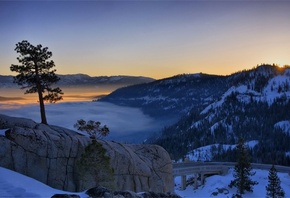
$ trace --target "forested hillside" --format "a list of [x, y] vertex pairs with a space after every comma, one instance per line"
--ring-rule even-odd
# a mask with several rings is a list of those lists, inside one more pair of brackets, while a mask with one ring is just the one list
[[199, 73], [201, 74], [187, 74], [179, 75], [168, 78], [155, 81], [148, 83], [121, 88], [101, 99], [100, 101], [110, 102], [119, 105], [141, 108], [144, 113], [160, 120], [161, 119], [169, 120], [171, 119], [176, 120], [187, 113], [193, 108], [197, 108], [200, 106], [205, 106], [214, 101], [214, 99], [218, 97], [228, 89], [229, 85], [225, 76], [210, 75]]
[[[213, 102], [204, 108], [203, 106], [193, 107], [190, 112], [175, 124], [164, 129], [160, 136], [151, 138], [150, 143], [155, 143], [164, 147], [171, 155], [172, 159], [179, 159], [185, 156], [189, 152], [194, 149], [202, 146], [214, 144], [235, 144], [240, 136], [244, 137], [247, 141], [256, 140], [259, 142], [251, 150], [253, 162], [266, 163], [272, 163], [284, 165], [290, 165], [290, 68], [286, 67], [282, 68], [270, 65], [263, 65], [251, 70], [239, 72], [227, 77], [228, 83], [232, 85], [227, 91]], [[215, 160], [222, 161], [233, 161], [235, 154], [231, 149], [225, 150], [220, 147], [213, 146], [211, 150]]]

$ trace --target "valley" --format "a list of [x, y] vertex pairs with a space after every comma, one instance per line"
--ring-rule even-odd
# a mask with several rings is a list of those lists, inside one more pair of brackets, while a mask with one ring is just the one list
[[[256, 145], [249, 150], [255, 163], [273, 163], [283, 165], [290, 165], [290, 137], [289, 124], [290, 116], [289, 112], [290, 106], [290, 71], [289, 66], [281, 67], [274, 65], [261, 65], [248, 70], [243, 70], [227, 76], [201, 74], [184, 74], [158, 80], [154, 80], [142, 77], [141, 80], [147, 79], [145, 83], [140, 82], [136, 84], [116, 87], [114, 83], [123, 78], [98, 78], [99, 84], [88, 84], [88, 76], [79, 75], [66, 77], [62, 84], [65, 94], [62, 103], [47, 105], [47, 111], [51, 123], [71, 128], [76, 119], [84, 118], [97, 120], [112, 127], [111, 140], [127, 142], [142, 142], [161, 145], [170, 153], [172, 159], [177, 160], [182, 159], [194, 150], [201, 147], [209, 146], [209, 152], [212, 157], [211, 160], [222, 161], [234, 161], [234, 149], [223, 149], [223, 145], [234, 145], [239, 137], [243, 136], [247, 141], [255, 141]], [[0, 106], [2, 112], [11, 115], [23, 115], [38, 120], [38, 112], [37, 105], [21, 106], [17, 103], [23, 95], [18, 95], [20, 90], [16, 93], [9, 96], [14, 98], [16, 103], [7, 103], [7, 99], [2, 99]], [[99, 95], [107, 95], [92, 102]], [[17, 114], [15, 109], [20, 110]], [[6, 87], [10, 84], [5, 83]]]
[[[111, 140], [124, 143], [134, 143], [157, 144], [166, 149], [173, 160], [180, 161], [186, 158], [203, 163], [209, 161], [232, 164], [235, 160], [235, 145], [239, 137], [244, 137], [247, 143], [252, 163], [281, 165], [290, 166], [290, 117], [289, 113], [290, 105], [290, 67], [281, 68], [271, 65], [262, 65], [250, 70], [241, 71], [228, 76], [221, 76], [201, 74], [187, 75], [179, 75], [164, 79], [132, 85], [121, 86], [109, 85], [84, 85], [80, 82], [73, 84], [70, 80], [66, 79], [71, 85], [63, 84], [64, 100], [55, 104], [47, 104], [46, 109], [49, 124], [75, 130], [73, 126], [78, 119], [88, 119], [97, 120], [110, 128], [110, 135], [104, 140]], [[39, 108], [34, 95], [24, 95], [23, 91], [6, 84], [0, 90], [0, 105], [1, 113], [12, 116], [29, 118], [39, 122]], [[234, 194], [234, 190], [228, 188], [228, 184], [232, 177], [232, 168], [223, 176], [217, 175], [205, 178], [205, 183], [197, 186], [188, 185], [185, 189], [181, 189], [181, 181], [179, 177], [175, 177], [175, 192], [183, 197], [202, 196], [208, 197], [214, 194], [218, 197], [223, 197], [229, 194]], [[245, 197], [257, 196], [265, 192], [267, 170], [255, 169], [258, 174], [253, 178], [261, 184], [254, 187], [254, 193], [247, 193]], [[289, 184], [289, 173], [279, 173], [284, 190]], [[286, 196], [290, 193], [286, 189]], [[188, 174], [188, 178], [193, 176]], [[220, 189], [224, 189], [222, 193]]]

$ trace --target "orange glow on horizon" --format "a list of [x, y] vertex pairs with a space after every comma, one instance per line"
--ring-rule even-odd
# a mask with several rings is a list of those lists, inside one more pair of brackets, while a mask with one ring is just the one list
[[[37, 93], [31, 94], [24, 94], [24, 91], [20, 89], [14, 88], [0, 88], [0, 109], [17, 109], [22, 107], [26, 105], [38, 105], [38, 98]], [[107, 95], [113, 91], [115, 89], [99, 90], [94, 87], [90, 88], [79, 88], [69, 87], [71, 88], [66, 88], [62, 89], [64, 93], [63, 95], [63, 99], [59, 101], [56, 102], [58, 103], [69, 102], [89, 102], [99, 98], [100, 97], [104, 95]], [[50, 102], [46, 102], [47, 105]]]

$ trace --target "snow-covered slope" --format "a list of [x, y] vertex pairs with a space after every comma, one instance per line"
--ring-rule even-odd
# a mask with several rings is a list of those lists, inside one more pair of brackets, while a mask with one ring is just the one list
[[201, 113], [206, 113], [210, 110], [208, 109], [213, 109], [218, 107], [225, 103], [227, 98], [234, 94], [236, 94], [239, 101], [244, 103], [248, 103], [252, 102], [252, 100], [259, 102], [265, 102], [269, 105], [273, 104], [277, 99], [282, 98], [290, 98], [290, 68], [288, 68], [282, 73], [272, 77], [268, 81], [265, 85], [260, 91], [255, 90], [252, 85], [253, 85], [255, 81], [254, 80], [246, 83], [234, 86], [233, 86], [225, 92], [220, 100], [215, 102], [211, 104], [202, 111]]
[[178, 118], [184, 115], [194, 107], [206, 106], [209, 102], [213, 102], [213, 98], [219, 97], [228, 87], [227, 81], [225, 76], [210, 75], [204, 74], [183, 74], [164, 79], [158, 80], [150, 83], [137, 85], [121, 88], [101, 99], [103, 101], [113, 103], [119, 105], [141, 108], [143, 112], [153, 117], [160, 118]]
[[[234, 74], [227, 77], [227, 82], [231, 84], [219, 97], [214, 98], [214, 101], [205, 106], [193, 107], [190, 112], [177, 123], [163, 130], [159, 137], [153, 137], [151, 142], [162, 146], [169, 151], [175, 159], [181, 158], [189, 152], [200, 147], [215, 144], [233, 144], [237, 143], [238, 138], [242, 136], [247, 141], [257, 140], [258, 142], [255, 147], [251, 150], [254, 160], [266, 163], [276, 163], [286, 165], [290, 165], [290, 159], [288, 154], [290, 151], [290, 137], [289, 133], [290, 125], [290, 67], [281, 68], [276, 66], [268, 65], [263, 65], [248, 71], [245, 71]], [[231, 156], [224, 153], [222, 157], [226, 157], [226, 160], [234, 160], [227, 157]]]
[[[234, 149], [236, 148], [236, 144], [230, 145], [232, 144], [211, 144], [213, 145], [202, 146], [204, 147], [197, 148], [191, 151], [186, 154], [186, 158], [191, 161], [212, 161], [213, 155], [217, 154], [217, 151], [219, 147], [223, 150], [226, 151], [230, 149]], [[251, 149], [258, 144], [258, 141], [256, 140], [251, 140], [253, 141], [245, 142], [246, 146]]]
[[[56, 194], [73, 194], [78, 195], [82, 198], [89, 198], [84, 192], [67, 192], [55, 189], [48, 186], [38, 181], [28, 177], [4, 168], [0, 167], [0, 196], [4, 198], [5, 197], [18, 198], [16, 197], [35, 198], [47, 198], [52, 196]], [[198, 189], [194, 190], [194, 186], [190, 185], [184, 190], [180, 190], [181, 178], [176, 176], [175, 181], [175, 193], [179, 195], [183, 198], [187, 198], [198, 197], [202, 198], [211, 197], [232, 197], [232, 193], [233, 194], [237, 193], [235, 188], [230, 189], [228, 185], [233, 178], [232, 174], [233, 170], [231, 168], [229, 172], [226, 176], [215, 175], [207, 178], [206, 177], [205, 184], [198, 187]], [[245, 198], [261, 197], [265, 197], [266, 193], [265, 187], [268, 183], [268, 171], [264, 170], [253, 170], [257, 173], [252, 178], [253, 181], [257, 181], [259, 184], [254, 187], [254, 193], [247, 192], [242, 196]], [[290, 178], [289, 174], [285, 173], [278, 173], [278, 177], [280, 178], [281, 182], [281, 186], [285, 192], [285, 197], [290, 197]], [[211, 195], [219, 191], [217, 189], [223, 189], [223, 192], [219, 193], [215, 196]]]
[[[227, 175], [223, 176], [219, 175], [216, 175], [206, 178], [205, 184], [198, 187], [195, 191], [192, 185], [188, 186], [185, 190], [180, 190], [181, 178], [176, 176], [175, 180], [175, 192], [179, 195], [184, 198], [191, 198], [195, 197], [204, 198], [214, 197], [219, 198], [232, 197], [232, 195], [237, 193], [236, 188], [229, 188], [228, 186], [231, 180], [233, 180], [233, 169], [230, 169]], [[253, 187], [253, 192], [246, 192], [243, 196], [243, 198], [259, 198], [266, 197], [266, 187], [268, 184], [268, 171], [264, 170], [254, 169], [256, 173], [251, 179], [259, 183]], [[285, 197], [290, 197], [290, 178], [289, 174], [285, 173], [277, 173], [278, 176], [281, 182], [281, 186], [285, 193]]]
[[47, 198], [51, 197], [55, 194], [76, 194], [84, 198], [87, 197], [83, 192], [78, 193], [61, 191], [50, 187], [36, 180], [26, 176], [10, 170], [0, 167], [0, 197], [15, 198], [20, 197], [27, 198], [31, 198], [35, 197], [40, 198]]

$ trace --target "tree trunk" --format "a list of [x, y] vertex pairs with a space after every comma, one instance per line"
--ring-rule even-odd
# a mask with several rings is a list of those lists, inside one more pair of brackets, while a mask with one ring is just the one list
[[38, 90], [39, 102], [40, 106], [41, 122], [42, 123], [47, 125], [48, 124], [47, 121], [46, 116], [44, 103], [43, 99], [42, 92], [39, 88]]
[[35, 66], [35, 70], [37, 87], [39, 102], [40, 106], [41, 122], [42, 123], [47, 125], [48, 124], [47, 121], [46, 116], [44, 103], [41, 84], [39, 77], [39, 73], [38, 69], [37, 60], [34, 61]]

